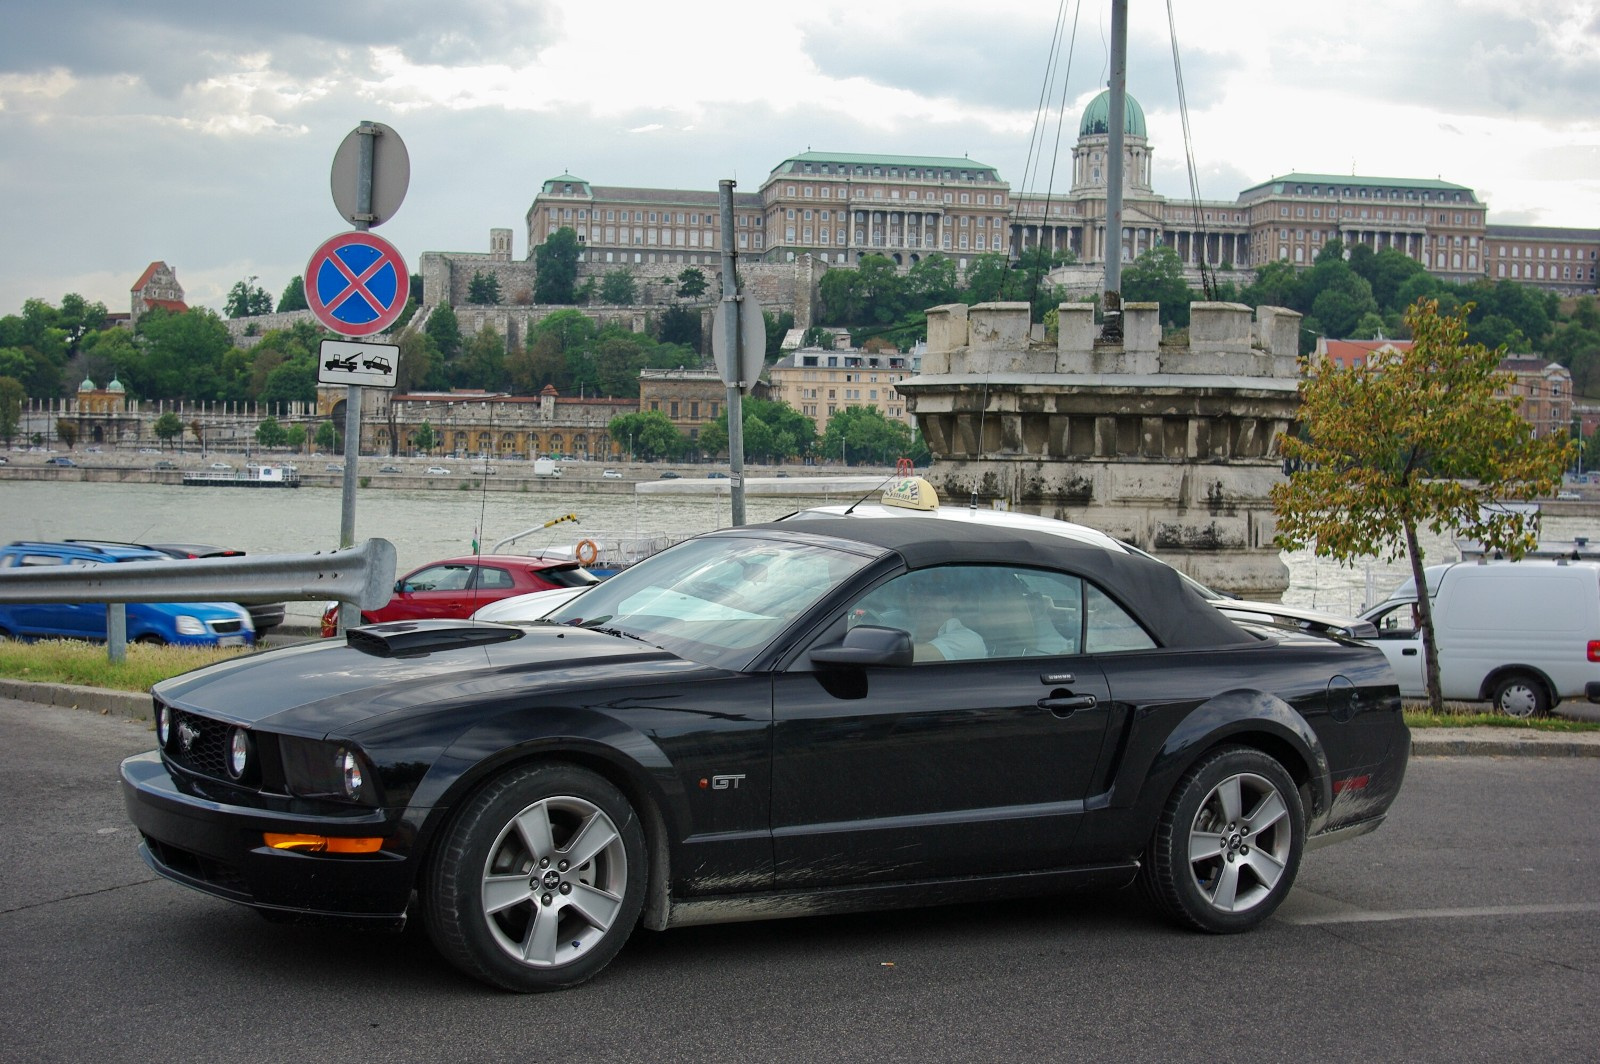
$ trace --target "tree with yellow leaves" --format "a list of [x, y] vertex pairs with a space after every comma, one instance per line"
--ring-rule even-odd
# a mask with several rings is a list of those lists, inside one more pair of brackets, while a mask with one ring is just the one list
[[[1348, 564], [1375, 554], [1390, 562], [1405, 554], [1418, 589], [1426, 588], [1418, 529], [1465, 535], [1516, 559], [1537, 543], [1536, 515], [1496, 504], [1547, 497], [1555, 492], [1575, 447], [1562, 432], [1541, 437], [1517, 411], [1520, 399], [1509, 395], [1510, 375], [1497, 371], [1504, 351], [1466, 342], [1469, 303], [1454, 313], [1441, 314], [1436, 300], [1421, 299], [1407, 310], [1405, 319], [1413, 337], [1412, 347], [1350, 369], [1323, 363], [1305, 365], [1300, 388], [1303, 434], [1283, 439], [1282, 451], [1293, 474], [1270, 493], [1278, 522], [1277, 543], [1286, 550], [1311, 545], [1316, 554]], [[1430, 596], [1419, 592], [1428, 697], [1435, 712], [1442, 710], [1437, 649]]]

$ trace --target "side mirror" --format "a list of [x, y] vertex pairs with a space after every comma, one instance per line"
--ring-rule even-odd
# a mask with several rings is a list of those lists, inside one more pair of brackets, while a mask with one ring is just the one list
[[859, 625], [848, 630], [841, 642], [816, 648], [809, 655], [810, 662], [820, 666], [872, 666], [903, 667], [913, 664], [914, 653], [911, 635], [903, 630], [872, 625]]

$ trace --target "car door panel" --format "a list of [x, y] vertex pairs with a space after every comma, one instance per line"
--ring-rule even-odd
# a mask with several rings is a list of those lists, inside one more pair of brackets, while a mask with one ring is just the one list
[[773, 829], [778, 886], [810, 886], [1022, 871], [1060, 864], [1081, 819], [1083, 800], [1102, 746], [1111, 695], [1103, 674], [1088, 657], [931, 662], [912, 666], [782, 674], [776, 681], [773, 786]]

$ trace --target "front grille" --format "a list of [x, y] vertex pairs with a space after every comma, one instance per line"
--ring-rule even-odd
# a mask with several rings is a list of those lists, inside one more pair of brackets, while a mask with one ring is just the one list
[[219, 635], [235, 634], [241, 631], [243, 627], [242, 621], [238, 620], [228, 620], [226, 621], [217, 621], [209, 622], [209, 626], [213, 632]]
[[169, 706], [167, 711], [172, 714], [170, 738], [167, 753], [177, 764], [193, 772], [221, 780], [229, 779], [227, 772], [228, 737], [230, 726], [219, 721], [189, 713]]

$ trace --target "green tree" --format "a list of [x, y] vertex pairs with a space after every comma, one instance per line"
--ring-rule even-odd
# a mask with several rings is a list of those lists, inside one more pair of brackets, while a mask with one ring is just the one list
[[534, 297], [536, 303], [570, 305], [577, 302], [576, 290], [578, 262], [582, 250], [574, 230], [569, 227], [561, 227], [535, 250], [536, 270]]
[[415, 433], [414, 442], [418, 451], [424, 454], [430, 454], [439, 443], [438, 437], [429, 422], [423, 421]]
[[20, 430], [22, 407], [26, 392], [21, 382], [14, 377], [0, 375], [0, 438], [9, 449]]
[[314, 439], [315, 446], [321, 451], [327, 453], [337, 453], [341, 451], [340, 440], [340, 434], [334, 422], [325, 420], [319, 423], [315, 432]]
[[667, 309], [661, 316], [659, 322], [658, 339], [664, 343], [678, 344], [698, 351], [702, 345], [703, 332], [701, 316], [697, 311], [681, 306], [675, 305]]
[[449, 304], [441, 304], [430, 313], [424, 331], [442, 358], [447, 362], [455, 358], [461, 351], [463, 342], [457, 315]]
[[623, 266], [605, 273], [600, 290], [600, 298], [603, 303], [617, 305], [633, 305], [637, 300], [637, 286], [632, 272]]
[[174, 412], [168, 411], [162, 414], [151, 424], [151, 432], [164, 443], [169, 444], [175, 439], [181, 440], [185, 427], [180, 418]]
[[765, 357], [769, 362], [781, 356], [783, 341], [794, 326], [794, 314], [790, 311], [781, 311], [776, 314], [763, 310], [763, 320], [766, 336]]
[[[817, 441], [814, 421], [785, 402], [747, 398], [741, 401], [743, 437], [745, 457], [769, 462], [804, 456], [811, 453]], [[701, 430], [698, 442], [701, 450], [710, 455], [726, 454], [728, 447], [728, 416], [725, 408], [714, 421]]]
[[704, 273], [696, 267], [687, 267], [677, 275], [678, 286], [677, 294], [680, 298], [695, 299], [705, 292], [708, 286], [708, 282]]
[[303, 452], [308, 437], [307, 428], [301, 424], [295, 424], [288, 427], [285, 431], [285, 443], [288, 447], [297, 452]]
[[[1538, 541], [1533, 515], [1489, 503], [1545, 498], [1555, 491], [1576, 450], [1561, 433], [1538, 438], [1512, 401], [1496, 395], [1511, 379], [1496, 369], [1503, 352], [1467, 342], [1466, 314], [1439, 314], [1437, 302], [1427, 301], [1410, 308], [1405, 318], [1414, 342], [1411, 349], [1384, 360], [1347, 370], [1324, 364], [1302, 377], [1301, 394], [1305, 436], [1284, 438], [1283, 455], [1298, 470], [1270, 492], [1278, 522], [1277, 542], [1284, 550], [1312, 546], [1317, 554], [1349, 564], [1365, 556], [1408, 557], [1416, 587], [1425, 588], [1424, 557], [1417, 531], [1425, 526], [1437, 534], [1459, 533], [1517, 557]], [[1427, 689], [1434, 712], [1443, 710], [1431, 602], [1422, 594], [1419, 603], [1424, 634]]]
[[607, 431], [611, 440], [629, 446], [633, 455], [644, 460], [651, 460], [676, 457], [684, 452], [688, 442], [664, 412], [652, 410], [618, 416], [609, 422]]
[[287, 441], [287, 432], [275, 417], [269, 416], [258, 424], [254, 437], [258, 445], [264, 448], [276, 448], [284, 446]]
[[835, 335], [833, 331], [820, 326], [814, 325], [803, 332], [801, 343], [802, 348], [814, 348], [824, 350], [833, 350], [835, 346]]
[[292, 278], [283, 291], [276, 307], [276, 311], [280, 313], [309, 309], [302, 276], [297, 275]]
[[1143, 252], [1121, 274], [1121, 294], [1124, 302], [1158, 302], [1160, 306], [1160, 319], [1163, 324], [1182, 328], [1189, 324], [1190, 303], [1195, 297], [1184, 278], [1182, 264], [1174, 248], [1166, 245], [1160, 245]]
[[238, 282], [230, 290], [225, 303], [225, 313], [230, 319], [271, 313], [274, 305], [270, 295], [257, 283], [257, 277], [253, 276]]
[[847, 464], [891, 465], [900, 457], [910, 455], [912, 446], [911, 427], [902, 422], [889, 420], [875, 407], [846, 407], [831, 417], [816, 452], [829, 459], [837, 455], [843, 458]]
[[501, 290], [498, 278], [492, 275], [487, 275], [480, 271], [475, 271], [469, 285], [467, 300], [470, 304], [485, 305], [498, 305], [501, 301]]
[[460, 357], [449, 369], [448, 379], [453, 387], [479, 388], [490, 391], [503, 391], [507, 383], [506, 348], [504, 341], [496, 330], [485, 325], [465, 346]]

